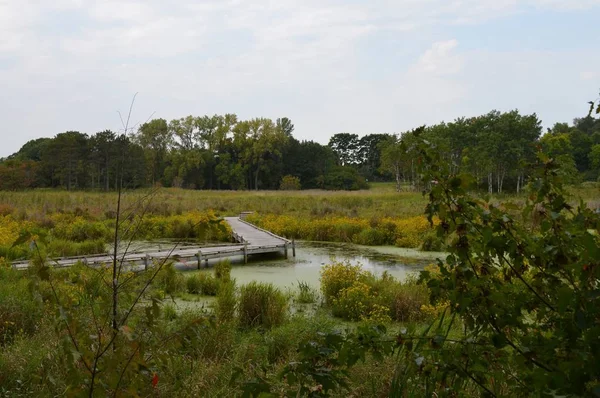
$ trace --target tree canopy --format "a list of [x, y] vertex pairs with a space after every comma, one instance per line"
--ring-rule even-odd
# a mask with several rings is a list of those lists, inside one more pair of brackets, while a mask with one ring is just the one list
[[90, 135], [75, 131], [61, 133], [52, 138], [41, 138], [29, 141], [16, 153], [0, 163], [0, 175], [11, 175], [0, 180], [0, 189], [25, 189], [39, 187], [109, 190], [115, 189], [120, 181], [130, 188], [158, 185], [198, 189], [278, 189], [284, 176], [297, 177], [303, 189], [361, 189], [367, 187], [366, 181], [395, 181], [398, 189], [419, 189], [419, 176], [422, 171], [415, 151], [414, 134], [417, 130], [435, 147], [454, 173], [467, 172], [474, 174], [478, 188], [491, 192], [520, 191], [530, 176], [530, 166], [538, 149], [544, 150], [561, 165], [561, 172], [572, 182], [597, 179], [600, 174], [600, 121], [591, 114], [574, 120], [572, 124], [558, 123], [542, 135], [541, 122], [536, 114], [524, 115], [514, 110], [507, 112], [494, 111], [475, 117], [463, 117], [397, 134], [370, 134], [340, 133], [332, 135], [327, 146], [311, 141], [299, 141], [294, 137], [295, 127], [290, 118], [241, 120], [234, 114], [194, 116], [190, 115], [173, 120], [153, 119], [143, 124], [133, 133], [125, 135], [106, 130]]

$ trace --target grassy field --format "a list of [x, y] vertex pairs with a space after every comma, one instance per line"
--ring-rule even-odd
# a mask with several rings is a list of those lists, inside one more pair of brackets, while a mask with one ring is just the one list
[[[385, 216], [396, 217], [413, 216], [421, 213], [426, 202], [420, 193], [410, 192], [396, 193], [390, 184], [374, 184], [373, 189], [366, 191], [323, 191], [317, 190], [293, 191], [199, 191], [168, 188], [162, 188], [156, 191], [144, 190], [129, 191], [124, 194], [125, 207], [131, 206], [143, 197], [149, 194], [152, 198], [150, 208], [151, 213], [164, 215], [179, 214], [186, 211], [211, 209], [221, 215], [235, 215], [242, 211], [253, 211], [263, 214], [280, 214], [310, 216], [320, 216], [324, 214], [359, 217]], [[0, 192], [0, 214], [13, 210], [22, 218], [31, 218], [51, 212], [83, 211], [98, 219], [106, 216], [116, 209], [117, 193], [89, 192], [71, 192], [47, 190], [35, 190], [23, 192]]]
[[[350, 192], [342, 191], [200, 191], [177, 189], [140, 190], [124, 192], [123, 197], [123, 214], [132, 219], [144, 219], [144, 227], [135, 239], [182, 239], [202, 242], [207, 240], [226, 241], [228, 237], [215, 231], [207, 234], [205, 230], [210, 227], [208, 220], [214, 217], [236, 215], [243, 211], [255, 212], [249, 219], [254, 223], [282, 236], [304, 240], [349, 242], [366, 245], [391, 245], [428, 250], [442, 250], [445, 243], [436, 239], [423, 214], [428, 199], [420, 193], [408, 191], [396, 192], [393, 183], [372, 184], [371, 190]], [[15, 239], [25, 232], [45, 240], [49, 255], [58, 256], [90, 254], [100, 251], [110, 240], [116, 214], [117, 193], [72, 192], [45, 190], [35, 190], [24, 192], [0, 192], [0, 258], [13, 259], [27, 257], [27, 247], [9, 249]], [[592, 209], [600, 206], [600, 186], [596, 183], [586, 183], [571, 189], [573, 202], [582, 197]], [[492, 198], [496, 200], [510, 200], [520, 204], [525, 196], [503, 195]], [[193, 226], [203, 218], [207, 224], [200, 229]]]
[[[402, 218], [415, 216], [423, 213], [427, 200], [421, 193], [408, 191], [396, 192], [393, 183], [371, 183], [371, 190], [355, 191], [325, 191], [317, 190], [295, 191], [202, 191], [168, 188], [128, 191], [123, 195], [125, 207], [131, 207], [142, 198], [151, 197], [150, 213], [164, 215], [180, 214], [192, 210], [213, 210], [219, 215], [235, 215], [242, 211], [254, 211], [261, 214], [267, 214], [318, 217], [326, 215], [368, 218], [377, 217], [395, 217]], [[22, 219], [30, 219], [54, 212], [84, 212], [96, 219], [109, 218], [116, 209], [117, 193], [91, 192], [72, 192], [49, 190], [34, 190], [21, 192], [0, 191], [0, 215], [12, 214]], [[600, 204], [600, 185], [596, 183], [585, 183], [571, 189], [574, 198], [581, 197], [593, 206]], [[519, 200], [519, 196], [503, 195], [498, 198]]]

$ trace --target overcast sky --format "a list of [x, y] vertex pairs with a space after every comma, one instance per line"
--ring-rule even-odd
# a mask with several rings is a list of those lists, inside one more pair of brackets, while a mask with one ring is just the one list
[[517, 108], [524, 113], [536, 112], [547, 127], [558, 121], [568, 121], [587, 112], [586, 101], [597, 98], [600, 85], [600, 0], [170, 0], [0, 0], [0, 115], [2, 119], [0, 157], [16, 152], [25, 141], [70, 130], [92, 133], [106, 129], [118, 130], [121, 126], [117, 111], [126, 111], [134, 93], [139, 92], [132, 120], [141, 123], [153, 114], [168, 120], [189, 115], [236, 113], [240, 118], [288, 116], [295, 124], [295, 137], [327, 143], [331, 135], [341, 132], [366, 133], [399, 132], [425, 124], [485, 113], [493, 109], [506, 110]]

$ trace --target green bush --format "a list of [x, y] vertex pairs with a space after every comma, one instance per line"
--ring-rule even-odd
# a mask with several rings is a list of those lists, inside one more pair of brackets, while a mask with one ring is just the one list
[[323, 294], [323, 297], [327, 303], [332, 303], [333, 300], [337, 298], [342, 290], [353, 286], [355, 282], [363, 282], [372, 277], [370, 273], [362, 270], [360, 265], [352, 265], [347, 262], [334, 262], [331, 264], [325, 265], [321, 271], [321, 290]]
[[210, 274], [206, 273], [200, 273], [199, 276], [201, 283], [201, 290], [203, 295], [216, 296], [218, 292], [219, 286], [219, 281]]
[[7, 261], [11, 261], [19, 259], [26, 258], [30, 255], [30, 251], [26, 245], [20, 245], [13, 247], [8, 245], [6, 246], [0, 246], [0, 258], [4, 258]]
[[350, 320], [359, 320], [365, 318], [367, 318], [375, 301], [375, 298], [371, 291], [371, 288], [367, 284], [357, 281], [352, 286], [342, 289], [332, 303], [332, 311], [333, 315], [339, 317]]
[[218, 292], [219, 288], [219, 281], [210, 274], [205, 272], [201, 272], [188, 277], [186, 281], [187, 292], [191, 294], [196, 294], [212, 296], [216, 296]]
[[181, 273], [177, 271], [171, 262], [167, 262], [169, 263], [164, 264], [162, 268], [159, 272], [154, 281], [154, 286], [160, 289], [165, 293], [171, 295], [180, 292], [184, 291], [186, 287], [186, 283], [185, 278]]
[[4, 277], [17, 271], [7, 270], [3, 270], [0, 281], [0, 345], [10, 344], [17, 335], [21, 333], [29, 336], [35, 332], [43, 310], [41, 305], [33, 296], [28, 288], [29, 282], [25, 277], [12, 275]]
[[80, 256], [94, 254], [101, 254], [106, 252], [106, 246], [104, 240], [90, 240], [78, 242], [61, 239], [52, 239], [47, 245], [47, 252], [52, 257], [61, 257]]
[[82, 217], [73, 217], [63, 214], [56, 217], [55, 225], [51, 232], [54, 238], [70, 241], [81, 242], [92, 240], [101, 240], [105, 242], [111, 238], [113, 231], [103, 222], [88, 220]]
[[227, 323], [219, 323], [211, 322], [209, 318], [204, 314], [196, 311], [185, 311], [179, 316], [176, 325], [179, 329], [179, 334], [182, 336], [180, 349], [182, 355], [198, 358], [202, 358], [214, 360], [224, 360], [232, 355], [236, 346], [236, 342], [238, 330]]
[[307, 340], [316, 339], [319, 334], [326, 333], [333, 331], [338, 324], [331, 317], [319, 315], [308, 317], [296, 315], [292, 317], [289, 321], [266, 332], [263, 338], [267, 348], [267, 360], [272, 364], [293, 359], [301, 342]]
[[189, 277], [188, 277], [186, 281], [187, 292], [191, 294], [201, 294], [202, 292], [202, 284], [199, 275], [193, 275]]
[[410, 277], [404, 282], [400, 282], [386, 272], [380, 277], [376, 277], [370, 273], [361, 270], [360, 266], [343, 263], [334, 263], [324, 267], [321, 273], [321, 282], [323, 294], [327, 297], [327, 303], [330, 307], [334, 316], [349, 320], [370, 320], [380, 322], [395, 320], [404, 322], [423, 319], [425, 315], [421, 307], [429, 305], [429, 292], [426, 286], [417, 283], [415, 277]]
[[374, 246], [387, 244], [389, 240], [388, 233], [387, 235], [386, 231], [376, 229], [371, 227], [372, 228], [365, 229], [360, 232], [353, 237], [352, 241], [357, 244]]
[[285, 175], [287, 176], [282, 177], [280, 184], [280, 190], [300, 190], [301, 188], [301, 183], [299, 178], [295, 176], [289, 175]]
[[288, 306], [287, 300], [284, 294], [270, 283], [251, 282], [241, 288], [240, 292], [239, 309], [239, 321], [241, 326], [248, 327], [254, 327], [261, 326], [267, 329], [281, 324], [285, 320]]
[[230, 280], [231, 268], [231, 263], [229, 259], [225, 259], [225, 260], [220, 261], [215, 264], [214, 269], [215, 276], [217, 279], [226, 281]]

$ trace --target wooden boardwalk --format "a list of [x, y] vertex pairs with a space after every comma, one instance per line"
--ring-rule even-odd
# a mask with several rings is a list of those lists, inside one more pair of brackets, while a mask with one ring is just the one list
[[[234, 244], [205, 247], [197, 246], [186, 246], [163, 250], [154, 250], [128, 253], [119, 257], [120, 260], [133, 266], [142, 266], [146, 268], [156, 260], [171, 259], [184, 265], [184, 266], [201, 268], [204, 263], [207, 267], [209, 259], [216, 259], [243, 256], [246, 264], [250, 255], [277, 252], [281, 252], [288, 258], [288, 250], [292, 248], [292, 252], [295, 257], [295, 243], [251, 224], [238, 217], [226, 217], [225, 221], [231, 226]], [[55, 259], [51, 261], [55, 267], [69, 267], [81, 261], [85, 264], [98, 266], [112, 263], [112, 255], [101, 254], [95, 255]], [[18, 261], [12, 263], [13, 268], [24, 269], [29, 266], [29, 261]]]

